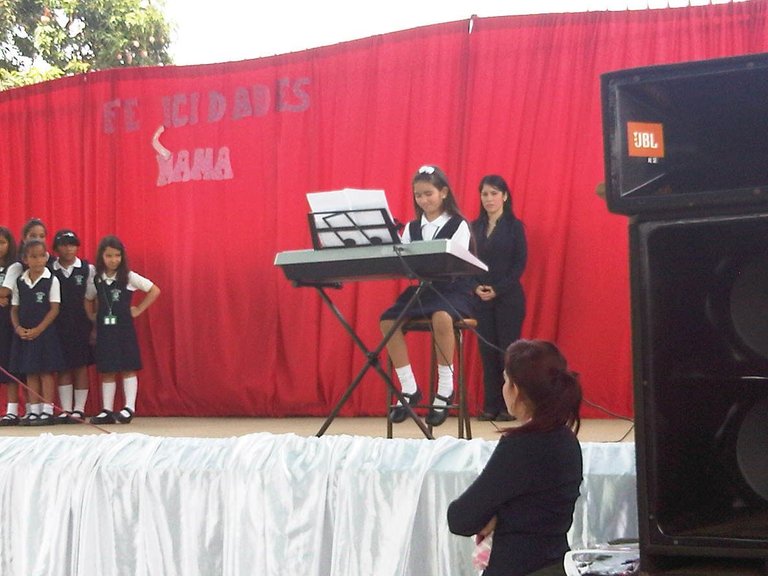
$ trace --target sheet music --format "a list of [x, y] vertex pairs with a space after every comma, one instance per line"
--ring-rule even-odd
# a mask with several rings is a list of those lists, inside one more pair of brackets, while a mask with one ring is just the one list
[[387, 213], [391, 216], [384, 190], [345, 188], [337, 191], [317, 192], [307, 193], [306, 196], [312, 212], [328, 212], [373, 209], [386, 209]]

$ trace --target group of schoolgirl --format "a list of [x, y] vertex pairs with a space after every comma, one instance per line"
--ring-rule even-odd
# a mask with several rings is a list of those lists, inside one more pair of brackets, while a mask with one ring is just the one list
[[[161, 290], [149, 280], [130, 270], [123, 243], [115, 236], [104, 236], [98, 246], [95, 266], [78, 256], [80, 241], [74, 230], [66, 229], [57, 230], [52, 242], [53, 256], [47, 249], [47, 228], [40, 219], [33, 218], [24, 225], [18, 250], [13, 235], [7, 227], [0, 226], [0, 380], [7, 390], [7, 412], [0, 417], [0, 426], [41, 426], [84, 422], [89, 388], [89, 366], [95, 364], [101, 378], [103, 410], [89, 419], [92, 424], [130, 423], [135, 415], [138, 385], [137, 372], [142, 366], [133, 319], [145, 311], [159, 296]], [[125, 406], [117, 412], [113, 409], [118, 377], [122, 379]], [[25, 410], [20, 414], [19, 383], [25, 381]], [[137, 289], [146, 293], [140, 304], [132, 306], [131, 296]], [[59, 409], [55, 412], [57, 392]]]

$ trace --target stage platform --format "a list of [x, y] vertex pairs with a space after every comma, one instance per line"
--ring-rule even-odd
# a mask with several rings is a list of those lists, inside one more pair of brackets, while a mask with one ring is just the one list
[[[269, 432], [275, 434], [296, 434], [300, 436], [316, 436], [326, 418], [304, 417], [279, 418], [228, 417], [222, 418], [160, 417], [143, 417], [137, 416], [130, 425], [108, 425], [101, 429], [86, 425], [75, 425], [40, 427], [17, 427], [0, 428], [0, 436], [18, 436], [22, 437], [37, 436], [43, 433], [74, 435], [114, 433], [136, 433], [154, 436], [211, 438], [238, 436], [261, 432]], [[581, 442], [612, 442], [623, 441], [634, 442], [633, 428], [631, 422], [615, 419], [583, 419], [579, 438]], [[336, 417], [324, 435], [345, 435], [375, 437], [386, 437], [386, 420], [382, 417]], [[472, 437], [495, 441], [499, 433], [493, 423], [477, 421], [474, 417], [471, 421]], [[394, 438], [425, 438], [414, 422], [408, 420], [393, 427]], [[450, 416], [445, 424], [434, 429], [434, 437], [457, 436], [457, 419]], [[510, 423], [495, 423], [500, 427]]]
[[[473, 441], [455, 439], [455, 418], [436, 430], [436, 440], [426, 440], [412, 421], [395, 426], [395, 439], [387, 439], [384, 418], [337, 418], [323, 437], [315, 437], [325, 418], [136, 418], [132, 424], [102, 427], [110, 433], [85, 425], [0, 429], [0, 573], [4, 576], [43, 574], [47, 576], [118, 575], [206, 576], [215, 575], [413, 575], [468, 576], [476, 574], [471, 563], [472, 539], [450, 535], [445, 520], [446, 507], [479, 473], [493, 450], [498, 434], [491, 423], [472, 421]], [[586, 420], [580, 436], [584, 458], [584, 480], [569, 537], [573, 547], [584, 548], [613, 539], [637, 537], [634, 452], [630, 423], [616, 420]]]

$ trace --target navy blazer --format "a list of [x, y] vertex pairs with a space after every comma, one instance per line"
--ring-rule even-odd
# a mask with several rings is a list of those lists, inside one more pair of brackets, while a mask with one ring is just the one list
[[477, 255], [489, 268], [488, 272], [479, 275], [474, 278], [476, 285], [491, 285], [499, 297], [520, 289], [520, 278], [525, 268], [527, 260], [527, 245], [524, 227], [521, 221], [506, 212], [498, 221], [495, 229], [490, 237], [485, 236], [489, 220], [484, 216], [472, 222], [472, 229], [477, 248]]

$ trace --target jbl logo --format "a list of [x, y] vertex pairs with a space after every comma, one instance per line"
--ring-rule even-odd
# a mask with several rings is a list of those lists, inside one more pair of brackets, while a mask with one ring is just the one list
[[664, 152], [663, 125], [658, 123], [627, 122], [628, 155], [634, 157], [657, 158], [664, 158]]

